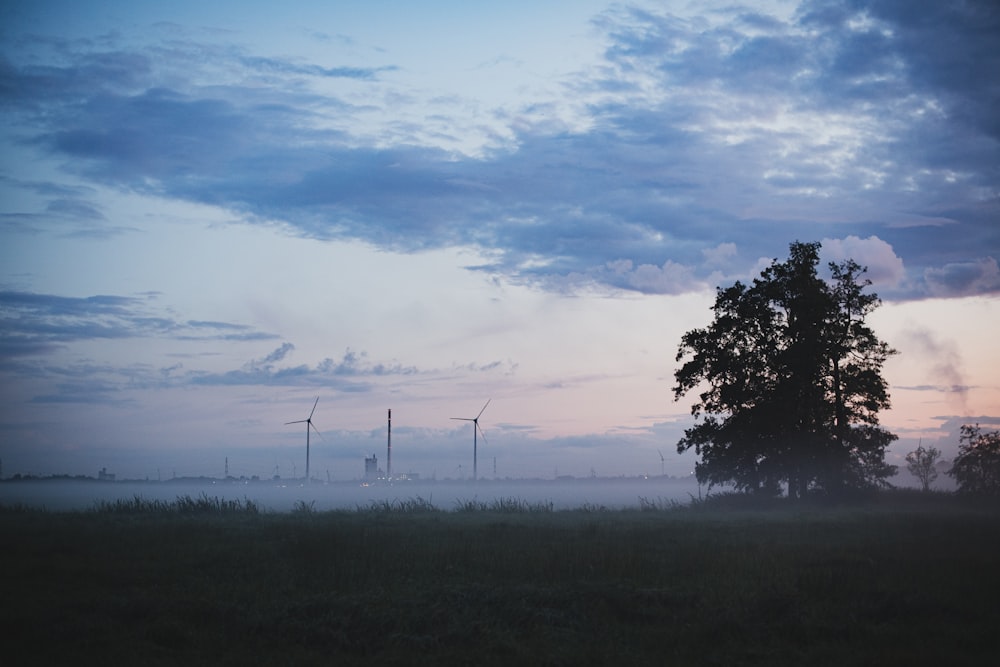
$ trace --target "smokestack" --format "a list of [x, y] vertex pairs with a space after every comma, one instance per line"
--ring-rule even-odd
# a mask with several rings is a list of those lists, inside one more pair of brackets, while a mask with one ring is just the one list
[[387, 480], [391, 481], [391, 409], [388, 409], [388, 417], [387, 440], [387, 463], [386, 474]]

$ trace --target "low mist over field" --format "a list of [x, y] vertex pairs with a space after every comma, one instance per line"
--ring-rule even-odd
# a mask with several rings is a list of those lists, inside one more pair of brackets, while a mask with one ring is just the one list
[[198, 498], [205, 495], [226, 500], [252, 500], [261, 510], [287, 512], [304, 502], [316, 510], [352, 509], [419, 499], [443, 510], [454, 510], [467, 501], [479, 501], [486, 504], [510, 499], [530, 505], [545, 505], [557, 510], [586, 507], [615, 509], [634, 508], [646, 503], [666, 506], [673, 502], [685, 504], [700, 493], [694, 479], [623, 479], [622, 480], [494, 481], [467, 482], [463, 481], [431, 482], [313, 484], [265, 482], [239, 483], [201, 481], [143, 482], [108, 482], [65, 480], [10, 481], [0, 484], [0, 505], [21, 505], [55, 511], [91, 509], [101, 502], [140, 497], [146, 500], [170, 502], [183, 495]]

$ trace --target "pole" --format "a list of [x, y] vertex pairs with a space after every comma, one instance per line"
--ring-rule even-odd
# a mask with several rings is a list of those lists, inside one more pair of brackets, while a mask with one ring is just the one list
[[309, 483], [310, 471], [310, 432], [311, 422], [307, 421], [307, 446], [306, 469], [306, 483]]
[[391, 481], [391, 409], [388, 409], [388, 417], [387, 440], [387, 467], [386, 476], [388, 481]]

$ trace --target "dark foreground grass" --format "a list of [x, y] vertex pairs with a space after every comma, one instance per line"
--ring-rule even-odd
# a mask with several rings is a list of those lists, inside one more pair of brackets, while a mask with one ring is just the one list
[[0, 507], [0, 629], [0, 662], [7, 664], [247, 665], [454, 664], [483, 665], [978, 665], [993, 664], [1000, 648], [1000, 514], [939, 497], [929, 501], [905, 498], [840, 509], [665, 507], [647, 501], [633, 511], [555, 511], [509, 499], [440, 511], [421, 499], [373, 505], [350, 512], [318, 512], [305, 503], [289, 514], [261, 513], [249, 503], [212, 506], [212, 499], [155, 505], [138, 499], [79, 513], [51, 513]]

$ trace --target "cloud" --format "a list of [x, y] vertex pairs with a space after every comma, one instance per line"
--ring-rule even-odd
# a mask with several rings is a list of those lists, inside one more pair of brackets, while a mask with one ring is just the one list
[[[732, 275], [747, 272], [759, 256], [776, 256], [791, 240], [842, 239], [839, 250], [864, 253], [872, 278], [908, 297], [1000, 291], [1000, 284], [979, 264], [980, 275], [960, 281], [960, 270], [995, 232], [1000, 156], [997, 91], [988, 85], [999, 65], [994, 42], [999, 30], [996, 7], [986, 2], [939, 3], [914, 13], [901, 2], [804, 2], [789, 20], [733, 8], [693, 18], [620, 7], [594, 21], [607, 43], [602, 62], [561, 82], [563, 94], [496, 111], [493, 130], [471, 129], [449, 91], [433, 91], [426, 98], [378, 79], [393, 67], [326, 66], [251, 53], [233, 46], [174, 40], [142, 47], [97, 48], [36, 39], [0, 65], [0, 92], [31, 144], [69, 162], [69, 168], [91, 183], [222, 207], [250, 222], [279, 220], [307, 237], [358, 240], [396, 252], [473, 245], [493, 259], [484, 270], [554, 290], [599, 286], [645, 293], [673, 293], [702, 288], [723, 264]], [[351, 105], [314, 80], [334, 77], [383, 86], [365, 105]], [[99, 224], [102, 211], [65, 197], [53, 198], [54, 213], [75, 212]], [[954, 220], [954, 230], [892, 225], [900, 219]], [[954, 264], [934, 266], [946, 246]], [[458, 151], [475, 135], [479, 145]]]
[[97, 206], [84, 201], [73, 199], [61, 199], [50, 200], [46, 208], [47, 212], [54, 213], [80, 219], [95, 221], [106, 220], [105, 216]]
[[274, 363], [282, 360], [295, 349], [293, 344], [286, 342], [265, 357], [262, 361], [264, 363]]
[[701, 250], [705, 263], [711, 266], [726, 266], [737, 257], [737, 246], [733, 243], [721, 243], [713, 248], [705, 248]]
[[241, 62], [248, 67], [258, 71], [283, 75], [296, 74], [329, 78], [344, 78], [370, 81], [375, 80], [379, 73], [398, 70], [397, 66], [369, 67], [323, 67], [311, 64], [293, 62], [285, 59], [255, 56], [246, 56], [241, 58]]
[[395, 361], [387, 363], [383, 362], [373, 363], [369, 362], [367, 352], [356, 352], [348, 348], [339, 362], [329, 358], [324, 359], [317, 367], [318, 371], [335, 375], [354, 376], [373, 375], [377, 376], [386, 375], [413, 375], [418, 373], [417, 367], [405, 366]]
[[476, 373], [487, 373], [492, 371], [499, 370], [506, 376], [510, 376], [515, 374], [519, 366], [517, 362], [508, 359], [506, 360], [497, 360], [486, 363], [469, 362], [469, 363], [460, 365], [456, 364], [452, 366], [452, 370], [461, 370]]
[[161, 388], [171, 385], [170, 371], [156, 371], [148, 364], [118, 365], [111, 363], [98, 363], [91, 361], [76, 361], [67, 363], [51, 362], [45, 358], [52, 354], [52, 350], [45, 350], [33, 359], [26, 354], [21, 357], [9, 357], [0, 362], [0, 380], [7, 383], [18, 384], [27, 403], [53, 403], [122, 406], [137, 404], [134, 391], [144, 389]]
[[902, 259], [897, 256], [890, 245], [876, 236], [863, 239], [856, 236], [849, 236], [843, 239], [832, 239], [826, 238], [822, 240], [822, 253], [829, 261], [840, 262], [851, 259], [867, 269], [866, 277], [876, 286], [896, 287], [901, 284], [905, 277], [905, 271]]
[[200, 386], [233, 386], [242, 385], [265, 386], [321, 386], [349, 392], [367, 392], [373, 388], [372, 379], [390, 376], [412, 376], [421, 372], [415, 367], [404, 365], [397, 361], [385, 362], [370, 362], [366, 351], [357, 352], [348, 348], [339, 360], [327, 357], [313, 366], [302, 364], [294, 366], [276, 367], [276, 362], [283, 360], [294, 347], [291, 343], [286, 343], [262, 359], [248, 361], [242, 368], [218, 373], [198, 371], [189, 372], [184, 381]]
[[607, 277], [602, 280], [613, 285], [648, 294], [681, 294], [704, 285], [694, 277], [693, 269], [669, 260], [659, 266], [644, 264], [633, 267], [631, 260], [619, 260], [608, 264], [608, 269], [612, 277]]
[[179, 321], [151, 310], [150, 298], [104, 295], [73, 297], [12, 291], [0, 291], [0, 348], [12, 355], [23, 356], [50, 353], [67, 343], [91, 340], [108, 340], [149, 337], [179, 340], [263, 340], [276, 338], [273, 334], [257, 331], [247, 325], [215, 322]]
[[76, 383], [61, 383], [55, 386], [56, 392], [52, 393], [35, 395], [27, 402], [39, 404], [71, 404], [123, 406], [136, 404], [134, 400], [123, 396], [119, 386], [109, 384], [99, 381], [89, 381]]
[[977, 388], [976, 386], [962, 385], [916, 385], [910, 386], [902, 385], [898, 385], [893, 388], [902, 390], [923, 392], [944, 393], [956, 393], [966, 395], [969, 390]]
[[970, 261], [948, 263], [938, 268], [929, 268], [924, 271], [924, 278], [929, 294], [938, 297], [972, 296], [997, 293], [1000, 289], [1000, 268], [996, 259], [991, 256]]

